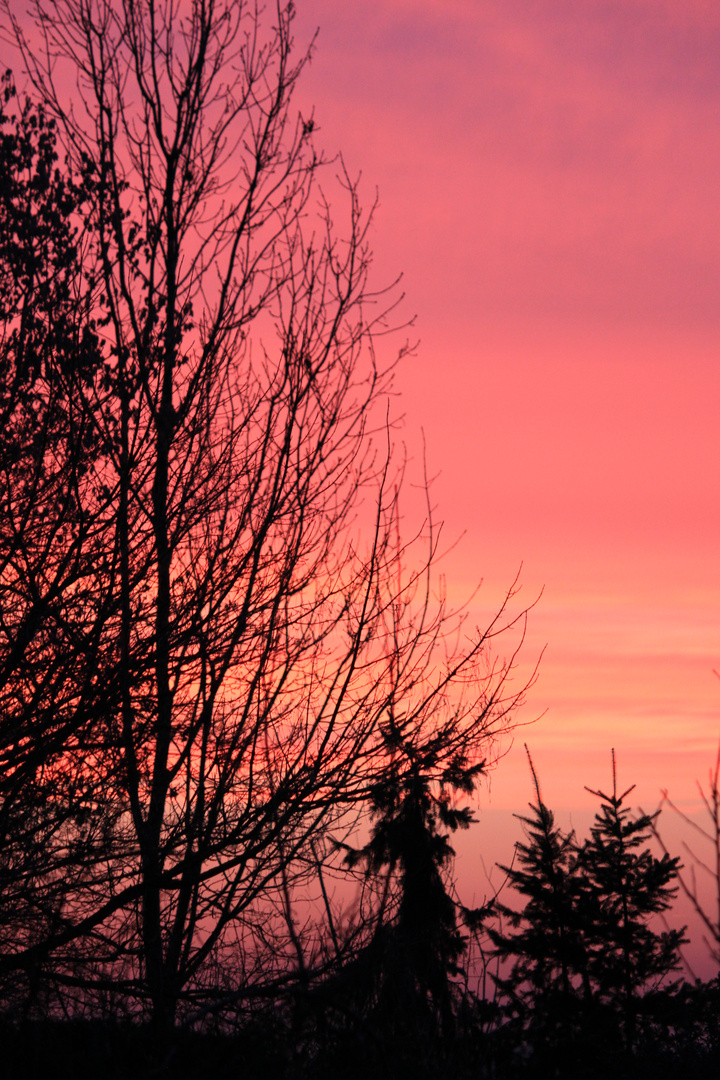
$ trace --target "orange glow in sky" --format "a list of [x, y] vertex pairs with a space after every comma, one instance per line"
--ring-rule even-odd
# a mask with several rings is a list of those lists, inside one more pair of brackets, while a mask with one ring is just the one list
[[368, 0], [362, 4], [303, 0], [296, 24], [298, 46], [320, 28], [315, 56], [297, 91], [304, 114], [314, 106], [320, 144], [330, 153], [341, 149], [352, 175], [362, 170], [368, 202], [379, 187], [380, 203], [374, 235], [376, 280], [385, 283], [403, 271], [403, 315], [416, 317], [419, 351], [398, 373], [410, 453], [426, 435], [433, 498], [449, 539], [465, 534], [443, 563], [450, 597], [460, 603], [483, 578], [472, 620], [482, 625], [522, 563], [523, 601], [544, 593], [531, 615], [526, 649], [528, 670], [546, 644], [540, 674], [519, 719], [538, 722], [520, 730], [483, 799], [489, 810], [522, 810], [533, 795], [521, 743], [530, 743], [549, 805], [582, 813], [595, 802], [583, 789], [610, 783], [610, 749], [615, 746], [623, 786], [637, 783], [637, 804], [653, 810], [663, 788], [690, 810], [696, 805], [695, 779], [706, 780], [720, 731], [720, 607], [720, 71], [720, 6], [702, 0]]

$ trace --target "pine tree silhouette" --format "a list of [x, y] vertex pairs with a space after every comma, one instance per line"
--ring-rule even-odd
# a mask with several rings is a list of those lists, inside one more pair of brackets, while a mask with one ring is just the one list
[[[346, 862], [351, 866], [364, 866], [367, 875], [386, 882], [384, 909], [377, 913], [378, 922], [363, 959], [373, 965], [372, 992], [366, 1007], [366, 1018], [384, 1052], [384, 1066], [395, 1076], [398, 1069], [412, 1069], [416, 1075], [431, 1075], [450, 1051], [456, 1034], [456, 979], [460, 974], [468, 940], [461, 924], [476, 925], [487, 911], [466, 909], [453, 897], [450, 869], [454, 853], [449, 834], [469, 827], [473, 820], [471, 809], [454, 805], [456, 793], [471, 793], [484, 764], [469, 765], [459, 754], [448, 769], [438, 770], [434, 747], [414, 748], [407, 740], [394, 739], [392, 762], [373, 794], [373, 824], [368, 842], [360, 849], [346, 848]], [[393, 895], [387, 899], [388, 887]]]
[[615, 750], [612, 754], [613, 794], [585, 788], [602, 801], [590, 835], [578, 855], [578, 866], [584, 877], [582, 904], [588, 916], [588, 970], [596, 1002], [611, 1010], [627, 1050], [635, 1044], [637, 1014], [643, 992], [662, 986], [670, 974], [680, 966], [678, 951], [684, 940], [684, 928], [657, 932], [649, 923], [652, 917], [668, 910], [677, 892], [676, 880], [679, 860], [665, 853], [659, 860], [649, 849], [656, 814], [634, 816], [625, 802], [635, 785], [618, 795]]
[[578, 902], [582, 892], [577, 869], [577, 844], [574, 832], [566, 834], [555, 824], [554, 815], [543, 801], [539, 781], [529, 752], [526, 748], [537, 799], [527, 815], [516, 815], [523, 825], [526, 840], [516, 845], [516, 857], [511, 866], [503, 866], [509, 885], [527, 901], [520, 911], [496, 900], [493, 911], [500, 917], [500, 927], [487, 928], [502, 968], [512, 961], [512, 967], [496, 977], [498, 988], [505, 997], [505, 1009], [513, 1039], [548, 1049], [570, 1042], [579, 1021], [583, 1000], [588, 1000], [590, 989], [586, 974], [586, 943], [582, 910]]
[[614, 750], [612, 794], [586, 789], [602, 801], [587, 841], [579, 843], [573, 831], [565, 834], [544, 802], [530, 753], [528, 757], [536, 795], [528, 816], [519, 816], [527, 839], [516, 846], [516, 861], [505, 869], [510, 886], [526, 901], [521, 911], [497, 901], [494, 906], [500, 926], [488, 928], [500, 966], [496, 981], [504, 1000], [505, 1036], [512, 1046], [530, 1051], [537, 1070], [546, 1075], [574, 1075], [575, 1070], [615, 1060], [634, 1052], [640, 1044], [640, 1016], [652, 1017], [652, 1007], [670, 974], [677, 969], [684, 930], [655, 930], [649, 920], [668, 909], [676, 893], [675, 879], [679, 860], [665, 855], [658, 860], [649, 849], [655, 815], [634, 815], [625, 802], [635, 786], [618, 794]]

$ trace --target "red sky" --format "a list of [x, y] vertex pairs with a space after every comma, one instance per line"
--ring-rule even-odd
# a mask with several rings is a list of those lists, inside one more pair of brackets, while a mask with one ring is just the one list
[[707, 779], [720, 727], [720, 596], [719, 410], [720, 398], [720, 5], [702, 0], [364, 0], [363, 4], [301, 0], [296, 28], [298, 44], [320, 27], [317, 50], [298, 92], [303, 112], [314, 106], [323, 148], [342, 151], [352, 174], [362, 170], [366, 199], [381, 193], [374, 238], [378, 282], [404, 273], [405, 315], [416, 314], [420, 349], [399, 373], [408, 444], [416, 447], [424, 429], [436, 504], [448, 538], [466, 534], [443, 566], [451, 597], [461, 601], [483, 577], [475, 621], [483, 621], [522, 563], [523, 600], [545, 589], [530, 621], [527, 665], [547, 643], [539, 677], [520, 719], [539, 722], [519, 731], [484, 800], [493, 810], [522, 809], [532, 795], [521, 742], [530, 743], [549, 805], [580, 811], [593, 803], [583, 789], [610, 783], [610, 747], [616, 747], [622, 783], [637, 783], [637, 802], [654, 809], [662, 787], [691, 807], [696, 779]]

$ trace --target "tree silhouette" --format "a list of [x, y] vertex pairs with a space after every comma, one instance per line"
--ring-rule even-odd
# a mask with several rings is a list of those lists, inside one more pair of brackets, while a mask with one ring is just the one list
[[[707, 790], [698, 781], [697, 786], [705, 811], [705, 824], [701, 825], [686, 814], [670, 799], [667, 791], [663, 791], [662, 800], [692, 829], [696, 839], [702, 843], [702, 848], [683, 842], [691, 863], [686, 872], [678, 872], [677, 877], [680, 887], [704, 925], [706, 934], [703, 939], [714, 962], [720, 967], [720, 743], [714, 765], [709, 771]], [[712, 881], [713, 895], [711, 902], [704, 901], [698, 881], [698, 870], [702, 878]], [[667, 849], [656, 825], [656, 815], [652, 816], [654, 835], [667, 855]]]
[[665, 854], [659, 859], [653, 855], [648, 846], [653, 834], [653, 823], [657, 815], [633, 814], [625, 802], [635, 785], [618, 795], [614, 749], [612, 755], [613, 788], [611, 795], [588, 789], [602, 801], [589, 837], [579, 854], [579, 868], [585, 876], [586, 888], [583, 903], [591, 915], [593, 929], [587, 964], [596, 1000], [609, 1007], [619, 1020], [626, 1048], [634, 1046], [640, 995], [646, 990], [661, 986], [666, 978], [681, 965], [678, 951], [684, 940], [684, 929], [658, 932], [649, 925], [652, 916], [666, 912], [677, 893], [676, 877], [680, 860]]
[[[366, 808], [389, 766], [383, 726], [390, 712], [412, 746], [433, 745], [435, 774], [451, 768], [461, 751], [473, 763], [502, 728], [520, 695], [506, 686], [512, 663], [487, 665], [487, 648], [510, 621], [504, 610], [462, 650], [452, 644], [458, 627], [431, 586], [438, 539], [429, 513], [415, 544], [403, 544], [398, 529], [402, 464], [394, 455], [387, 403], [395, 360], [383, 361], [378, 339], [388, 330], [393, 301], [370, 289], [369, 225], [355, 185], [339, 165], [333, 201], [318, 185], [325, 163], [313, 144], [314, 124], [291, 111], [292, 92], [306, 61], [292, 52], [293, 3], [279, 2], [266, 12], [251, 4], [210, 0], [178, 9], [145, 0], [36, 0], [33, 27], [10, 19], [41, 109], [57, 123], [58, 151], [85, 186], [65, 215], [73, 226], [73, 280], [80, 282], [80, 329], [90, 343], [83, 377], [57, 384], [61, 409], [72, 410], [84, 457], [72, 474], [71, 523], [56, 528], [58, 564], [81, 551], [83, 565], [45, 588], [58, 602], [54, 628], [28, 661], [28, 679], [47, 688], [58, 708], [52, 758], [73, 787], [58, 846], [64, 851], [44, 872], [19, 872], [15, 893], [26, 908], [35, 888], [47, 890], [67, 868], [61, 908], [38, 941], [7, 933], [4, 970], [28, 969], [50, 956], [56, 989], [91, 1011], [110, 999], [111, 1010], [146, 1016], [163, 1030], [287, 981], [290, 959], [304, 943], [281, 936], [288, 895], [317, 872], [319, 852], [332, 859], [328, 834], [343, 837]], [[2, 641], [10, 695], [26, 701], [15, 654], [21, 635], [16, 629]], [[24, 704], [6, 741], [21, 759], [35, 711]], [[33, 449], [11, 439], [26, 468], [33, 468]], [[338, 233], [339, 201], [345, 204], [347, 229]], [[32, 491], [27, 506], [41, 514]]]
[[507, 883], [526, 901], [522, 911], [496, 900], [493, 911], [501, 918], [499, 927], [487, 926], [501, 969], [495, 980], [505, 1000], [505, 1008], [513, 1038], [519, 1044], [526, 1039], [537, 1049], [555, 1054], [559, 1045], [567, 1046], [573, 1039], [582, 1016], [582, 1003], [587, 1000], [590, 990], [586, 973], [587, 919], [580, 902], [582, 891], [577, 858], [578, 846], [574, 832], [566, 834], [555, 824], [554, 815], [543, 801], [539, 782], [530, 754], [525, 747], [536, 793], [536, 802], [530, 805], [530, 815], [519, 816], [526, 838], [516, 845], [513, 865], [501, 867], [507, 876]]
[[639, 1018], [651, 996], [679, 966], [679, 952], [684, 930], [657, 931], [649, 924], [652, 917], [667, 910], [675, 896], [678, 859], [656, 858], [649, 849], [654, 817], [641, 813], [634, 817], [625, 802], [633, 787], [618, 795], [614, 751], [612, 795], [591, 791], [602, 801], [588, 839], [580, 843], [573, 832], [563, 833], [542, 799], [539, 782], [528, 753], [537, 798], [529, 816], [521, 817], [527, 840], [516, 845], [517, 866], [504, 867], [510, 885], [526, 900], [522, 911], [496, 901], [495, 908], [502, 925], [488, 928], [500, 963], [513, 966], [496, 977], [504, 997], [509, 1036], [520, 1046], [523, 1041], [532, 1048], [538, 1068], [554, 1066], [572, 1072], [580, 1061], [616, 1050], [632, 1051], [637, 1043]]
[[56, 126], [42, 106], [19, 102], [11, 74], [3, 75], [0, 126], [0, 951], [5, 956], [36, 950], [25, 970], [31, 987], [16, 972], [10, 981], [13, 998], [37, 985], [44, 941], [62, 928], [65, 901], [73, 883], [88, 882], [89, 866], [97, 863], [111, 815], [108, 809], [100, 829], [85, 750], [95, 741], [91, 731], [101, 697], [107, 704], [107, 688], [98, 681], [98, 631], [105, 618], [100, 572], [105, 557], [92, 519], [86, 514], [88, 490], [93, 487], [93, 468], [101, 459], [92, 423], [78, 402], [102, 365], [96, 324], [87, 308], [92, 289], [92, 261], [85, 258], [77, 221], [90, 200], [89, 176], [59, 167]]
[[482, 762], [470, 768], [453, 765], [439, 790], [434, 792], [426, 770], [434, 763], [432, 750], [424, 760], [406, 750], [405, 769], [396, 759], [397, 771], [386, 776], [373, 793], [372, 813], [375, 818], [371, 838], [363, 849], [347, 857], [351, 865], [361, 858], [372, 873], [394, 877], [394, 908], [391, 920], [381, 922], [391, 956], [387, 957], [383, 998], [406, 1013], [421, 1018], [422, 1023], [448, 1035], [453, 1030], [452, 977], [459, 973], [459, 962], [467, 944], [458, 924], [458, 904], [449, 892], [448, 872], [454, 853], [448, 834], [469, 827], [473, 819], [468, 808], [453, 806], [453, 794], [459, 789], [468, 794], [482, 769]]
[[454, 852], [449, 836], [458, 829], [468, 829], [473, 819], [469, 807], [456, 805], [457, 798], [468, 798], [485, 769], [484, 761], [472, 764], [459, 753], [438, 776], [438, 749], [430, 742], [420, 746], [402, 738], [392, 723], [385, 730], [389, 765], [372, 792], [371, 810], [373, 820], [368, 841], [359, 848], [342, 843], [346, 864], [360, 876], [364, 892], [372, 897], [371, 910], [365, 910], [360, 930], [338, 973], [330, 977], [322, 988], [326, 1009], [347, 1013], [348, 1021], [340, 1027], [338, 1053], [346, 1058], [355, 1038], [362, 1037], [363, 1055], [359, 1076], [370, 1067], [388, 1076], [411, 1070], [418, 1075], [435, 1075], [458, 1048], [457, 1014], [463, 991], [463, 959], [469, 939], [464, 929], [477, 927], [486, 912], [466, 909], [453, 895], [451, 868]]

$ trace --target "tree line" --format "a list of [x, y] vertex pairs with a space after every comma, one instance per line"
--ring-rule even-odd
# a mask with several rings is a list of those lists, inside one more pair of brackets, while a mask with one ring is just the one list
[[[506, 874], [526, 907], [516, 911], [499, 898], [471, 911], [453, 893], [451, 834], [473, 823], [467, 804], [526, 690], [512, 679], [526, 612], [512, 612], [513, 591], [485, 629], [471, 630], [445, 603], [438, 571], [439, 533], [430, 508], [408, 540], [401, 531], [404, 464], [391, 406], [396, 355], [387, 352], [397, 293], [374, 285], [369, 239], [372, 217], [340, 158], [329, 162], [317, 147], [315, 118], [293, 112], [293, 91], [309, 57], [293, 48], [293, 3], [209, 0], [35, 0], [23, 19], [7, 0], [4, 32], [22, 69], [21, 86], [6, 69], [0, 96], [0, 1016], [7, 1047], [35, 1056], [37, 1076], [61, 1060], [77, 1076], [79, 1047], [86, 1047], [89, 1073], [196, 1075], [253, 1070], [288, 1075], [486, 1074], [606, 1051], [630, 1061], [669, 1006], [681, 934], [651, 930], [647, 920], [670, 904], [679, 863], [647, 850], [654, 818], [632, 816], [614, 783], [587, 842], [559, 831], [539, 794], [524, 822], [528, 836]], [[494, 959], [491, 995], [477, 992], [469, 946]]]

